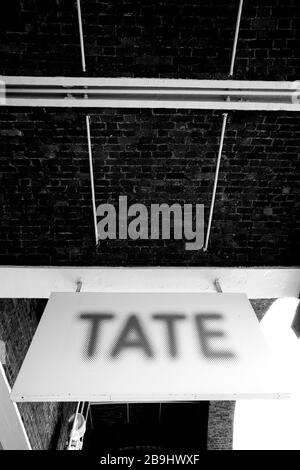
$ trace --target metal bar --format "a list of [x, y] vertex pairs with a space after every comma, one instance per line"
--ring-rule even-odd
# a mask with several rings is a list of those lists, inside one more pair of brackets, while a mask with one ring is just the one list
[[207, 230], [206, 235], [205, 245], [204, 246], [203, 251], [207, 251], [209, 240], [212, 220], [214, 208], [215, 199], [218, 181], [219, 172], [222, 153], [224, 140], [226, 125], [228, 114], [224, 112], [223, 117], [221, 135], [219, 148], [216, 168], [214, 182], [212, 198], [210, 206], [209, 218]]
[[82, 65], [82, 69], [85, 73], [86, 69], [85, 55], [84, 42], [83, 31], [82, 24], [81, 5], [80, 0], [77, 0], [77, 7], [78, 17], [79, 33], [80, 41], [81, 55]]
[[226, 101], [210, 101], [192, 100], [180, 101], [176, 99], [169, 100], [159, 99], [148, 99], [141, 100], [140, 98], [119, 100], [121, 99], [70, 99], [60, 98], [54, 99], [10, 98], [6, 98], [5, 105], [15, 107], [37, 107], [88, 108], [144, 108], [184, 109], [208, 109], [225, 111], [230, 110], [261, 111], [281, 111], [300, 112], [300, 101], [292, 103], [280, 102], [274, 102]]
[[68, 450], [70, 450], [71, 446], [73, 433], [75, 429], [77, 420], [77, 416], [79, 411], [79, 407], [81, 402], [78, 402], [77, 404], [76, 411], [74, 416], [74, 420], [72, 426], [72, 427], [68, 444], [67, 449]]
[[94, 180], [93, 166], [92, 151], [91, 141], [90, 130], [90, 118], [87, 114], [86, 118], [87, 136], [88, 142], [89, 164], [90, 170], [91, 190], [92, 196], [93, 216], [94, 224], [95, 238], [96, 246], [98, 243], [98, 233], [97, 226], [96, 205], [95, 195]]
[[76, 293], [77, 291], [78, 293], [81, 292], [82, 286], [82, 281], [80, 280], [78, 280], [76, 284], [77, 285], [76, 289]]
[[221, 287], [219, 279], [215, 279], [214, 284], [216, 288], [216, 290], [218, 293], [222, 293], [223, 292]]
[[242, 14], [243, 0], [240, 0], [236, 24], [234, 40], [232, 52], [231, 62], [229, 76], [232, 76], [233, 74], [235, 60], [236, 54], [237, 44], [240, 27], [241, 15]]
[[[33, 94], [48, 95], [62, 95], [63, 98], [66, 95], [76, 95], [80, 94], [95, 95], [112, 95], [116, 94], [125, 97], [128, 95], [150, 95], [157, 96], [172, 95], [176, 96], [179, 90], [182, 96], [182, 89], [170, 88], [153, 89], [121, 87], [110, 88], [106, 87], [67, 88], [63, 87], [51, 88], [20, 88], [6, 87], [6, 96], [13, 95], [29, 95]], [[226, 98], [227, 96], [248, 97], [248, 96], [253, 97], [260, 96], [268, 98], [277, 97], [291, 97], [295, 91], [291, 90], [264, 90], [262, 91], [258, 89], [236, 89], [232, 90], [219, 88], [215, 89], [189, 88], [183, 91], [185, 95], [214, 96], [223, 96]]]
[[162, 403], [159, 403], [159, 411], [158, 420], [160, 424], [161, 419], [162, 405]]
[[82, 414], [83, 414], [85, 405], [85, 402], [82, 402], [79, 413]]
[[152, 88], [197, 88], [204, 89], [202, 88], [247, 89], [280, 89], [295, 90], [299, 89], [299, 81], [278, 81], [244, 80], [211, 80], [189, 79], [174, 79], [152, 78], [134, 78], [122, 77], [116, 78], [94, 77], [64, 77], [60, 76], [56, 77], [34, 76], [8, 76], [0, 76], [6, 86], [43, 86], [80, 87], [93, 86], [97, 87]]
[[[224, 113], [223, 116], [222, 128], [218, 155], [214, 182], [213, 193], [210, 208], [208, 225], [206, 235], [205, 243], [203, 249], [204, 252], [206, 252], [208, 248], [209, 239], [210, 235], [212, 219], [214, 210], [214, 206], [218, 180], [220, 166], [222, 155], [223, 146], [226, 127], [228, 113]], [[236, 53], [237, 44], [240, 26], [241, 16], [242, 12], [243, 0], [240, 0], [239, 5], [236, 24], [234, 40], [232, 52], [231, 62], [229, 76], [232, 76], [233, 72]], [[229, 95], [227, 98], [227, 102], [229, 102]]]
[[90, 419], [91, 428], [94, 429], [92, 415], [91, 404], [89, 401], [88, 407], [86, 421], [89, 415]]

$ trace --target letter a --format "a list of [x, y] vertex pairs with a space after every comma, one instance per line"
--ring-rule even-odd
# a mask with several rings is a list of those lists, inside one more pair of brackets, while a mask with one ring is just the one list
[[[113, 357], [119, 356], [122, 351], [127, 348], [138, 348], [142, 350], [147, 357], [153, 357], [153, 353], [151, 349], [150, 344], [143, 330], [139, 320], [136, 315], [130, 315], [118, 338], [115, 345], [112, 350], [111, 355]], [[134, 336], [132, 339], [132, 335]]]

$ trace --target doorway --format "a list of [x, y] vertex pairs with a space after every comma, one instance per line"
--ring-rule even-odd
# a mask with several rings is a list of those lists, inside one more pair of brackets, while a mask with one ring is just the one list
[[177, 453], [198, 452], [207, 449], [207, 438], [209, 401], [200, 401], [185, 403], [163, 403], [123, 404], [103, 405], [95, 404], [91, 406], [90, 417], [84, 439], [83, 450], [94, 451], [105, 453], [128, 455], [149, 454]]

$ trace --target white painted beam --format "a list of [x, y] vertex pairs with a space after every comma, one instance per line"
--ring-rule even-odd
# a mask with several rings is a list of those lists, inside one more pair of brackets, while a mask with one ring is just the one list
[[10, 397], [11, 390], [6, 377], [2, 364], [0, 362], [0, 440], [3, 450], [31, 450], [31, 446], [26, 433], [17, 405], [13, 403]]
[[279, 111], [277, 110], [300, 111], [300, 87], [298, 82], [239, 81], [235, 80], [198, 80], [164, 79], [111, 78], [61, 77], [22, 77], [2, 76], [1, 78], [5, 87], [5, 99], [3, 104], [10, 106], [38, 106], [61, 107], [84, 107], [99, 108], [103, 107], [140, 108], [172, 108], [195, 109], [246, 110]]
[[82, 280], [82, 292], [89, 292], [215, 292], [215, 281], [217, 278], [224, 293], [243, 292], [250, 298], [298, 297], [300, 290], [300, 268], [223, 268], [213, 267], [175, 268], [169, 267], [155, 268], [67, 267], [0, 267], [0, 298], [48, 298], [51, 292], [75, 292], [78, 280]]
[[299, 81], [272, 81], [238, 80], [209, 80], [187, 79], [157, 78], [135, 78], [121, 77], [117, 78], [95, 77], [66, 77], [58, 76], [54, 77], [34, 76], [0, 76], [6, 85], [47, 86], [75, 86], [114, 87], [152, 87], [175, 88], [179, 87], [186, 88], [217, 88], [240, 89], [245, 89], [249, 88], [254, 89], [294, 90], [299, 88]]
[[153, 100], [141, 101], [140, 98], [137, 100], [120, 100], [120, 98], [113, 100], [100, 99], [95, 100], [91, 99], [87, 100], [83, 99], [34, 99], [30, 98], [24, 99], [6, 98], [5, 106], [26, 107], [44, 107], [83, 108], [145, 108], [184, 109], [211, 109], [229, 111], [229, 110], [252, 111], [300, 111], [300, 104], [282, 103], [264, 103], [260, 102], [256, 103], [243, 101], [239, 102], [230, 102], [204, 101], [194, 102], [170, 100], [171, 101], [159, 100]]

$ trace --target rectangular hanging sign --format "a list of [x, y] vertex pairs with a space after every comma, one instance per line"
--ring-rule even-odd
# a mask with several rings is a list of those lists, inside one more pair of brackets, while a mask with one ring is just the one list
[[150, 293], [52, 293], [46, 307], [12, 391], [11, 398], [15, 401], [72, 401], [107, 402], [138, 402], [206, 400], [234, 400], [238, 398], [265, 397], [281, 397], [289, 393], [275, 381], [274, 366], [257, 319], [249, 301], [244, 294]]

